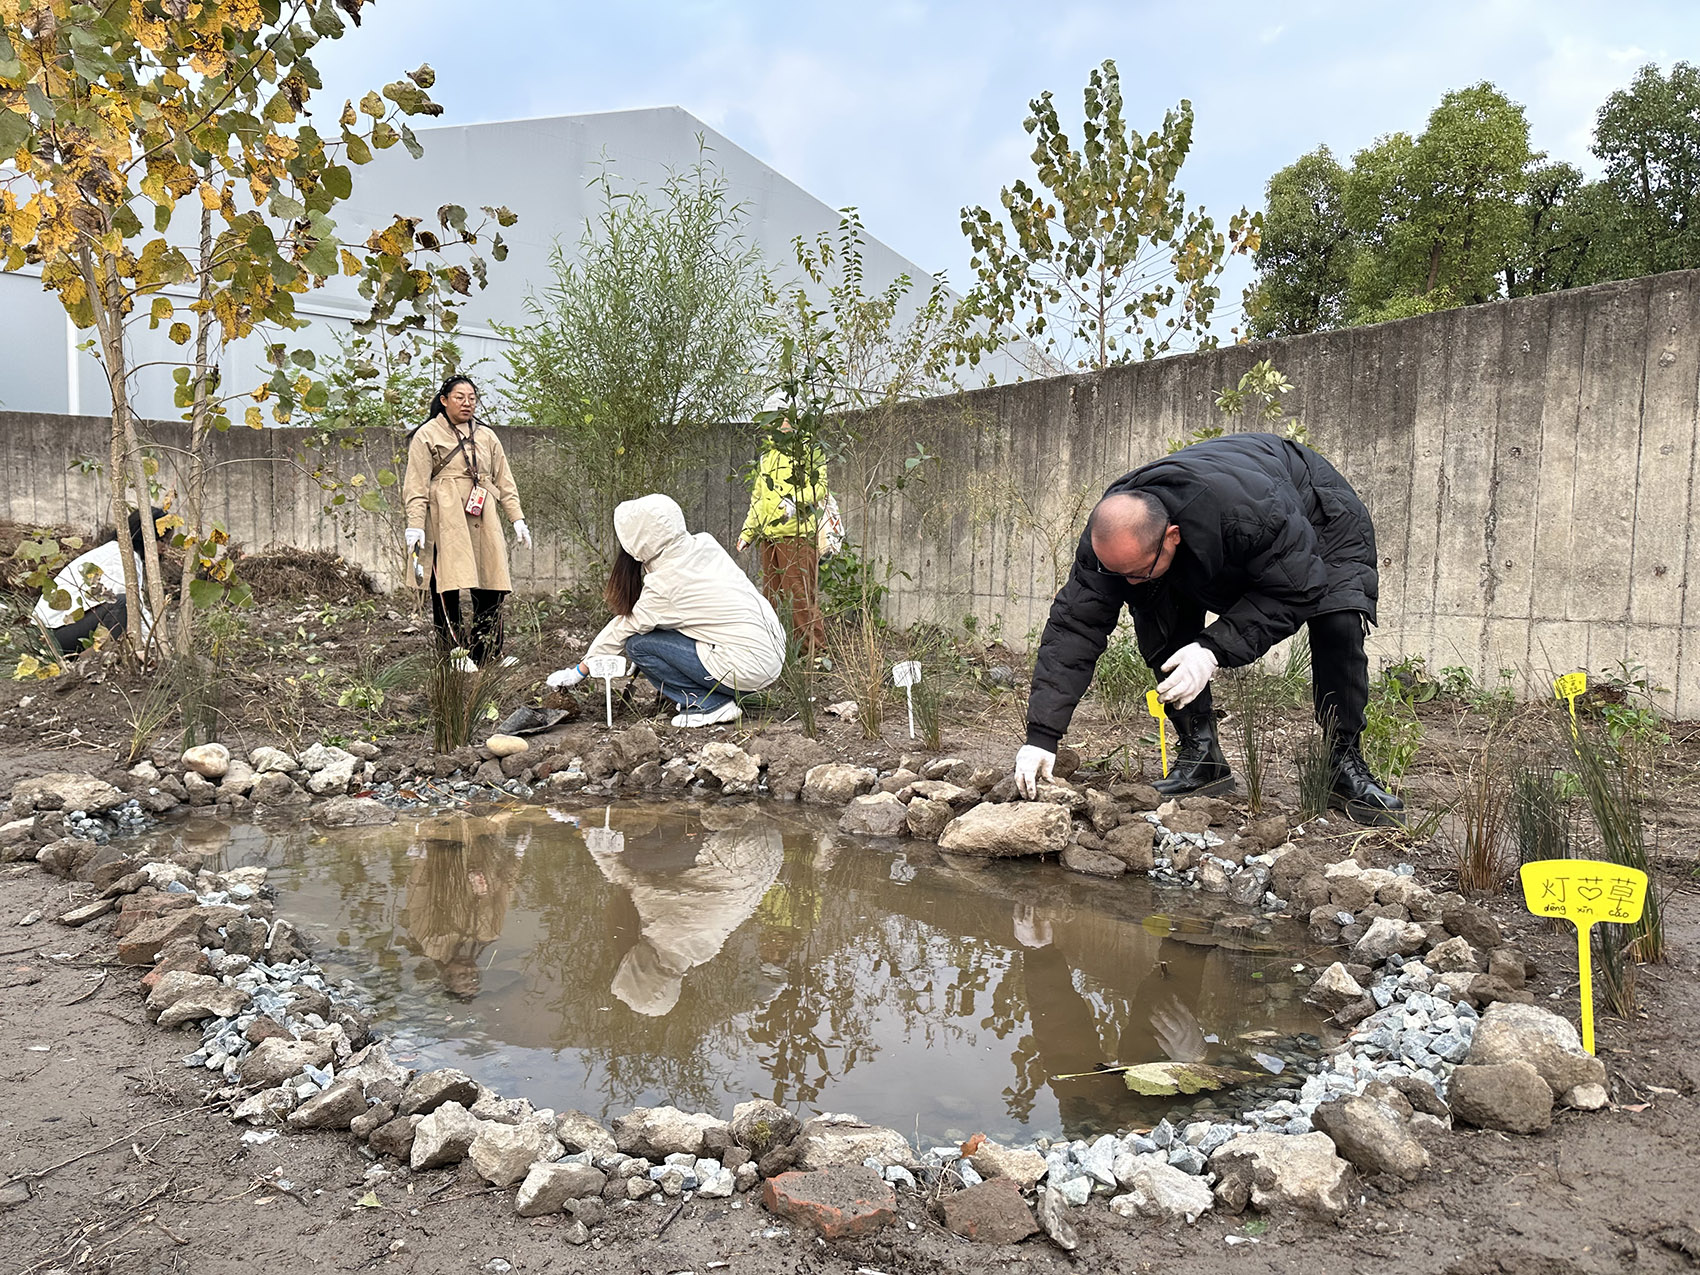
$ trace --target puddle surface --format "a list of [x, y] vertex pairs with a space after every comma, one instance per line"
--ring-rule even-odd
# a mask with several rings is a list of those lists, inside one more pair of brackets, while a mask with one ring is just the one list
[[[1177, 1000], [1213, 1038], [1209, 1061], [1246, 1066], [1254, 1053], [1297, 1058], [1319, 1019], [1299, 1001], [1291, 968], [1311, 955], [1298, 926], [1204, 911], [1232, 905], [1136, 880], [1095, 881], [1040, 862], [963, 863], [911, 842], [894, 853], [839, 835], [830, 820], [790, 807], [615, 804], [573, 811], [532, 808], [414, 818], [389, 828], [324, 831], [194, 821], [168, 834], [231, 865], [263, 863], [280, 895], [278, 911], [305, 929], [327, 974], [357, 982], [394, 1050], [414, 1067], [460, 1066], [498, 1092], [604, 1116], [665, 1102], [730, 1117], [732, 1105], [758, 1095], [800, 1111], [849, 1111], [933, 1143], [983, 1131], [1000, 1140], [1093, 1133], [1151, 1122], [1189, 1100], [1139, 1098], [1113, 1076], [1052, 1080], [1108, 1061], [1149, 1062], [1166, 1057], [1149, 1020], [1153, 1008]], [[1232, 1091], [1214, 1096], [1221, 1112], [1245, 1105]], [[1300, 1083], [1293, 1066], [1268, 1084]]]

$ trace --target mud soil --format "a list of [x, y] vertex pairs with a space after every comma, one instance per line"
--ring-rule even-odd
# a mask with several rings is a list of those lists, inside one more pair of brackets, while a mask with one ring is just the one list
[[[33, 910], [52, 917], [87, 891], [20, 863], [0, 870], [0, 1272], [390, 1270], [429, 1272], [532, 1271], [729, 1272], [1091, 1270], [1197, 1275], [1213, 1272], [1392, 1272], [1519, 1275], [1700, 1271], [1700, 968], [1700, 894], [1694, 880], [1698, 730], [1674, 728], [1658, 819], [1668, 899], [1668, 964], [1640, 970], [1640, 1012], [1629, 1022], [1601, 1015], [1598, 1045], [1611, 1077], [1612, 1106], [1599, 1114], [1556, 1113], [1551, 1131], [1528, 1139], [1464, 1130], [1436, 1137], [1434, 1169], [1413, 1185], [1361, 1183], [1362, 1204], [1336, 1226], [1293, 1216], [1207, 1216], [1195, 1227], [1165, 1228], [1113, 1218], [1100, 1203], [1071, 1213], [1083, 1240], [1072, 1260], [1040, 1237], [1010, 1249], [972, 1245], [943, 1230], [915, 1196], [901, 1196], [904, 1224], [875, 1242], [832, 1248], [803, 1233], [763, 1236], [774, 1223], [755, 1200], [635, 1205], [612, 1214], [591, 1248], [564, 1243], [565, 1219], [516, 1220], [510, 1196], [449, 1170], [365, 1180], [371, 1163], [346, 1134], [287, 1135], [257, 1147], [206, 1102], [201, 1073], [177, 1064], [196, 1038], [158, 1030], [143, 1018], [135, 971], [118, 965], [106, 921], [69, 931], [48, 920], [19, 924]], [[384, 599], [345, 598], [263, 606], [229, 637], [220, 735], [235, 747], [372, 734], [399, 752], [422, 752], [418, 690], [396, 687], [376, 713], [336, 704], [361, 667], [425, 648], [425, 628]], [[0, 791], [24, 776], [55, 770], [106, 770], [136, 732], [127, 721], [149, 686], [112, 668], [50, 683], [0, 683]], [[946, 714], [945, 751], [1006, 765], [1017, 740], [1021, 693], [989, 695], [966, 675]], [[1536, 1001], [1576, 1016], [1575, 940], [1527, 915], [1509, 894], [1487, 901], [1536, 964]], [[528, 686], [581, 647], [591, 622], [566, 608], [510, 616], [509, 637]], [[1415, 789], [1441, 793], [1484, 729], [1466, 713], [1431, 710]], [[898, 707], [878, 740], [864, 740], [859, 728], [824, 718], [823, 740], [834, 757], [892, 762], [908, 747]], [[1446, 882], [1450, 863], [1444, 831], [1429, 845], [1371, 839], [1378, 861], [1415, 860], [1425, 879]], [[1125, 732], [1086, 710], [1077, 734], [1088, 757], [1116, 749]], [[602, 732], [581, 720], [566, 742], [586, 745]], [[314, 670], [293, 706], [283, 679]], [[1291, 783], [1272, 774], [1274, 804], [1292, 802]], [[764, 727], [755, 719], [722, 737], [746, 739]], [[765, 744], [793, 730], [769, 725]], [[381, 1207], [356, 1204], [371, 1189]]]

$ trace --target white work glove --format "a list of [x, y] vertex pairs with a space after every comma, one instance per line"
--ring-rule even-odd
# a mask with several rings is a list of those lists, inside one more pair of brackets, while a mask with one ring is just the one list
[[525, 520], [521, 519], [516, 521], [512, 524], [516, 542], [522, 546], [530, 547], [532, 543], [532, 538]]
[[1217, 660], [1213, 653], [1196, 642], [1180, 648], [1161, 668], [1171, 675], [1157, 686], [1158, 697], [1164, 702], [1182, 708], [1191, 702], [1204, 690], [1217, 667]]
[[1024, 798], [1031, 799], [1036, 797], [1040, 781], [1052, 781], [1056, 754], [1033, 745], [1024, 745], [1017, 753], [1014, 770], [1018, 790]]
[[578, 665], [559, 670], [549, 675], [546, 679], [546, 685], [552, 688], [559, 689], [569, 688], [584, 680], [585, 676]]
[[426, 539], [424, 529], [410, 528], [405, 529], [404, 536], [405, 545], [409, 551], [415, 551], [423, 549]]

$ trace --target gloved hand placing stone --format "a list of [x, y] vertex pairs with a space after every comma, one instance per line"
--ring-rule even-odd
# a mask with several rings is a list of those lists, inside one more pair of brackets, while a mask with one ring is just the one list
[[1217, 667], [1217, 658], [1208, 650], [1196, 642], [1180, 648], [1161, 668], [1171, 675], [1156, 687], [1160, 700], [1178, 707], [1183, 707], [1191, 702], [1204, 690]]
[[559, 670], [549, 675], [546, 679], [546, 686], [557, 689], [564, 689], [572, 687], [584, 679], [586, 675], [582, 670], [582, 665], [576, 665], [569, 668]]
[[1024, 745], [1017, 753], [1014, 771], [1018, 790], [1027, 800], [1036, 797], [1039, 782], [1052, 780], [1056, 754], [1033, 745]]

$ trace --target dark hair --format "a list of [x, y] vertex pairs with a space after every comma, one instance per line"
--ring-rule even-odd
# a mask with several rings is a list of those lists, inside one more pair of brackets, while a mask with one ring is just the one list
[[604, 601], [613, 614], [627, 618], [631, 615], [642, 594], [644, 582], [642, 564], [622, 546], [618, 551], [604, 589]]
[[469, 376], [462, 374], [454, 374], [447, 378], [430, 402], [425, 420], [429, 421], [442, 414], [447, 420], [445, 398], [457, 385], [464, 384], [471, 386], [476, 396], [478, 391], [476, 385]]
[[[128, 519], [128, 532], [135, 553], [139, 555], [144, 553], [145, 542], [141, 510], [131, 510]], [[148, 535], [157, 539], [157, 521], [166, 516], [166, 511], [158, 507], [151, 507], [147, 527]]]

